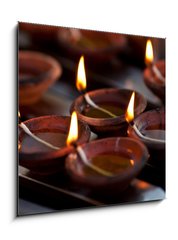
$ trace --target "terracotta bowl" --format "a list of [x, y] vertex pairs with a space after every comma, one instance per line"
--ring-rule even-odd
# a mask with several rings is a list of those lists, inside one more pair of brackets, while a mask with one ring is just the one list
[[60, 64], [54, 59], [52, 57], [45, 54], [39, 52], [27, 51], [19, 51], [19, 104], [22, 105], [29, 105], [33, 103], [37, 102], [47, 89], [60, 77], [62, 73], [62, 69]]
[[[33, 172], [40, 174], [47, 175], [62, 171], [64, 168], [64, 162], [65, 158], [74, 148], [65, 146], [59, 150], [55, 150], [51, 149], [50, 151], [46, 152], [31, 152], [33, 153], [27, 152], [19, 151], [19, 164], [22, 166], [27, 168]], [[33, 118], [24, 122], [23, 123], [29, 128], [31, 132], [35, 133], [44, 132], [52, 132], [54, 131], [59, 133], [66, 134], [66, 139], [68, 134], [70, 123], [70, 117], [65, 117], [50, 115], [52, 116], [44, 116], [36, 118]], [[90, 135], [90, 130], [88, 126], [83, 122], [79, 121], [79, 138], [77, 142], [79, 144], [84, 143], [89, 141]], [[28, 135], [19, 127], [19, 142], [22, 143]]]
[[86, 155], [89, 162], [90, 162], [92, 158], [105, 153], [113, 153], [120, 154], [126, 156], [134, 162], [131, 168], [128, 168], [118, 173], [111, 177], [106, 176], [98, 174], [93, 175], [93, 172], [86, 174], [86, 166], [80, 158], [76, 152], [71, 153], [66, 159], [66, 168], [70, 176], [77, 184], [88, 188], [99, 193], [107, 195], [113, 193], [111, 194], [117, 193], [126, 189], [129, 185], [133, 178], [135, 178], [141, 170], [145, 164], [148, 158], [148, 153], [147, 149], [144, 144], [134, 139], [130, 138], [121, 137], [119, 138], [107, 138], [87, 143], [82, 145], [82, 149], [83, 149]]
[[[154, 73], [152, 69], [153, 68], [146, 68], [144, 71], [144, 80], [146, 85], [150, 88], [152, 92], [156, 95], [165, 103], [165, 83], [164, 83], [158, 79], [156, 75]], [[165, 78], [165, 62], [164, 60], [160, 60], [155, 64]]]
[[[123, 109], [124, 114], [114, 118], [92, 118], [84, 115], [83, 112], [88, 106], [83, 96], [78, 97], [73, 103], [71, 107], [70, 112], [76, 111], [78, 115], [78, 118], [88, 124], [92, 131], [100, 136], [127, 136], [127, 131], [128, 125], [125, 119], [125, 114], [132, 92], [131, 90], [124, 89], [108, 88], [106, 89], [101, 89], [89, 92], [88, 93], [92, 100], [98, 105], [104, 103], [110, 104], [115, 106], [122, 107]], [[135, 103], [135, 116], [139, 115], [141, 113], [145, 110], [147, 103], [146, 99], [140, 94], [136, 92]]]
[[[134, 139], [138, 139], [144, 143], [147, 147], [150, 154], [150, 156], [148, 160], [148, 163], [145, 167], [140, 176], [142, 178], [147, 181], [151, 182], [152, 184], [157, 185], [165, 189], [165, 143], [158, 143], [146, 141], [142, 139], [139, 138], [133, 129], [129, 126], [128, 131], [128, 135]], [[139, 115], [134, 121], [134, 122], [139, 130], [143, 133], [147, 131], [148, 130], [158, 129], [165, 130], [165, 111], [162, 109], [156, 109], [158, 110], [153, 110], [145, 112]]]
[[77, 38], [71, 34], [71, 30], [71, 29], [67, 28], [61, 28], [58, 33], [58, 41], [60, 46], [69, 53], [78, 58], [82, 55], [84, 55], [86, 59], [87, 62], [97, 61], [100, 62], [104, 62], [109, 60], [119, 52], [124, 51], [124, 50], [127, 46], [127, 40], [125, 36], [121, 34], [112, 33], [108, 32], [104, 32], [88, 30], [78, 29], [72, 29], [75, 33], [80, 34], [78, 39]]
[[[165, 130], [165, 111], [162, 109], [155, 109], [157, 110], [153, 110], [145, 112], [141, 114], [137, 117], [134, 120], [135, 125], [136, 125], [139, 130], [139, 131], [144, 133], [147, 130], [154, 130], [156, 129]], [[128, 129], [128, 134], [129, 136], [134, 138], [139, 139], [144, 142], [144, 143], [148, 148], [151, 151], [159, 151], [159, 154], [162, 152], [164, 155], [165, 156], [165, 143], [159, 143], [151, 142], [146, 140], [140, 139], [138, 135], [137, 135], [134, 130], [130, 125]], [[156, 158], [158, 158], [162, 157], [162, 153], [161, 156], [156, 154]]]

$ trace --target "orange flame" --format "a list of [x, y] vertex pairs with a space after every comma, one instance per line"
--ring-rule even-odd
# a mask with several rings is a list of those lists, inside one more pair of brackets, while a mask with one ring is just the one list
[[145, 57], [145, 63], [148, 65], [152, 64], [152, 63], [154, 59], [153, 49], [152, 45], [151, 40], [147, 40], [146, 48]]
[[129, 123], [130, 122], [134, 120], [134, 106], [135, 96], [135, 92], [133, 92], [130, 99], [126, 113], [125, 117], [127, 122]]
[[87, 86], [86, 79], [85, 67], [84, 62], [84, 58], [82, 55], [79, 61], [77, 75], [76, 86], [79, 91], [85, 90]]
[[21, 150], [21, 144], [19, 140], [18, 143], [18, 150]]
[[69, 131], [68, 136], [66, 141], [67, 145], [68, 146], [77, 141], [78, 137], [78, 121], [76, 112], [74, 111], [72, 114], [71, 119]]

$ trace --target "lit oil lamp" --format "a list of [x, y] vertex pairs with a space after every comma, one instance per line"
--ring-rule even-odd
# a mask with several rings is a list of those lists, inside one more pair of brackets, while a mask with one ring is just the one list
[[97, 140], [89, 143], [80, 145], [76, 144], [77, 136], [77, 115], [72, 116], [69, 134], [67, 140], [67, 145], [75, 147], [73, 153], [67, 156], [66, 161], [66, 168], [69, 174], [73, 180], [82, 185], [89, 187], [93, 190], [97, 190], [106, 194], [106, 190], [110, 192], [122, 191], [128, 186], [130, 182], [140, 171], [144, 165], [148, 157], [148, 152], [144, 145], [138, 141], [130, 138], [106, 138], [101, 140]]
[[164, 104], [165, 100], [165, 62], [164, 60], [160, 60], [156, 62], [154, 60], [154, 56], [152, 44], [150, 40], [147, 41], [145, 56], [145, 62], [147, 66], [147, 67], [144, 71], [144, 80], [146, 84], [154, 93], [160, 97]]
[[[71, 152], [73, 148], [69, 146], [66, 146], [66, 141], [69, 127], [70, 123], [70, 117], [50, 116], [42, 116], [44, 117], [33, 118], [22, 123], [20, 123], [19, 132], [19, 142], [18, 146], [19, 150], [19, 164], [38, 174], [52, 174], [60, 171], [64, 169], [64, 161], [66, 156]], [[88, 126], [84, 123], [79, 121], [79, 134], [77, 144], [80, 144], [88, 141], [90, 136], [90, 131]]]
[[[126, 120], [131, 126], [134, 130], [137, 135], [143, 140], [148, 142], [161, 144], [163, 143], [164, 145], [165, 141], [165, 130], [161, 129], [153, 129], [153, 126], [150, 126], [151, 122], [151, 119], [149, 119], [149, 121], [145, 118], [147, 126], [143, 126], [145, 127], [144, 132], [144, 134], [139, 130], [137, 126], [134, 122], [134, 108], [135, 92], [133, 92], [133, 93], [130, 100], [127, 110], [126, 115]], [[155, 125], [155, 119], [153, 114], [152, 119], [153, 117], [153, 122]], [[144, 114], [146, 113], [142, 113], [142, 115]], [[141, 115], [137, 117], [139, 118]], [[156, 112], [158, 112], [157, 110]]]
[[164, 109], [157, 109], [145, 112], [141, 114], [134, 119], [134, 115], [133, 111], [134, 107], [134, 94], [133, 92], [126, 114], [126, 119], [129, 123], [128, 132], [129, 137], [136, 139], [138, 139], [144, 143], [147, 147], [149, 151], [150, 155], [149, 160], [147, 165], [144, 169], [143, 174], [144, 179], [145, 179], [164, 188], [165, 188], [165, 131], [165, 113]]
[[[124, 114], [130, 98], [132, 91], [125, 89], [117, 89], [113, 88], [101, 89], [89, 92], [86, 92], [87, 83], [83, 57], [81, 57], [78, 68], [76, 84], [77, 89], [83, 94], [76, 99], [73, 103], [71, 107], [71, 112], [76, 111], [79, 119], [87, 123], [90, 127], [92, 131], [99, 135], [116, 136], [125, 136], [126, 134], [127, 125]], [[144, 111], [146, 107], [146, 99], [140, 94], [136, 92], [136, 103], [135, 114], [137, 115]]]

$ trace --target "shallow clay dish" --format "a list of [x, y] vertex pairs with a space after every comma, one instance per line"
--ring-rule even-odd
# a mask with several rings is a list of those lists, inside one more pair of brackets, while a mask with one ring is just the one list
[[[152, 92], [156, 95], [165, 103], [165, 82], [160, 81], [159, 79], [154, 73], [152, 69], [153, 68], [146, 68], [144, 71], [144, 80], [146, 85], [150, 88]], [[160, 60], [155, 64], [161, 73], [164, 78], [165, 76], [165, 62], [164, 60]]]
[[79, 155], [74, 152], [69, 155], [66, 160], [66, 167], [67, 171], [72, 179], [74, 181], [78, 183], [78, 185], [84, 186], [90, 189], [99, 193], [107, 195], [113, 193], [111, 194], [117, 193], [126, 189], [130, 183], [137, 175], [141, 170], [145, 164], [147, 160], [149, 155], [147, 149], [144, 144], [143, 144], [137, 140], [130, 138], [122, 137], [117, 138], [107, 138], [87, 143], [82, 145], [82, 148], [86, 155], [89, 162], [91, 162], [91, 159], [101, 154], [109, 153], [113, 154], [114, 153], [124, 156], [127, 156], [132, 162], [132, 166], [115, 174], [113, 177], [109, 177], [98, 174], [96, 174], [92, 171], [86, 174], [86, 166], [80, 158]]
[[19, 51], [19, 71], [18, 75], [19, 81], [19, 104], [22, 105], [29, 105], [38, 101], [44, 92], [61, 76], [62, 72], [62, 68], [60, 64], [52, 57], [45, 54], [39, 52], [27, 51]]
[[[40, 174], [44, 174], [46, 175], [55, 173], [60, 171], [64, 169], [64, 162], [65, 158], [73, 149], [73, 147], [69, 147], [65, 146], [58, 150], [49, 149], [51, 151], [43, 152], [34, 152], [30, 153], [30, 147], [26, 146], [28, 151], [19, 151], [19, 164], [29, 169], [33, 172]], [[69, 128], [70, 124], [70, 117], [65, 117], [50, 115], [52, 116], [44, 116], [36, 118], [33, 118], [24, 122], [23, 123], [29, 128], [31, 132], [35, 133], [44, 132], [56, 132], [64, 134], [68, 135]], [[90, 137], [90, 130], [88, 126], [83, 122], [79, 121], [79, 137], [77, 143], [80, 144], [84, 143], [88, 141]], [[19, 126], [19, 141], [21, 145], [23, 142], [28, 136]]]
[[[150, 156], [148, 160], [148, 164], [144, 169], [142, 172], [141, 177], [145, 179], [149, 182], [153, 182], [153, 184], [157, 184], [162, 187], [165, 188], [165, 172], [166, 158], [165, 160], [166, 152], [166, 143], [157, 143], [141, 139], [129, 125], [128, 131], [128, 135], [133, 138], [141, 141], [147, 146]], [[139, 115], [134, 121], [134, 122], [139, 130], [139, 131], [148, 136], [152, 130], [157, 131], [162, 130], [165, 130], [165, 113], [164, 109], [155, 109], [157, 110], [153, 110], [145, 112]], [[164, 134], [160, 134], [162, 135], [166, 135], [163, 131]]]
[[[127, 134], [127, 129], [128, 125], [125, 119], [125, 114], [131, 95], [133, 91], [126, 89], [107, 88], [109, 89], [102, 89], [96, 90], [89, 92], [88, 93], [90, 97], [95, 103], [99, 105], [103, 103], [106, 103], [123, 109], [123, 114], [114, 118], [110, 117], [111, 118], [97, 118], [89, 117], [84, 114], [84, 110], [89, 107], [88, 106], [83, 96], [78, 97], [73, 103], [71, 107], [70, 112], [76, 111], [79, 119], [83, 121], [88, 124], [92, 131], [100, 136], [126, 136]], [[145, 110], [147, 103], [146, 99], [140, 94], [136, 92], [135, 103], [135, 116], [139, 115], [141, 113]]]

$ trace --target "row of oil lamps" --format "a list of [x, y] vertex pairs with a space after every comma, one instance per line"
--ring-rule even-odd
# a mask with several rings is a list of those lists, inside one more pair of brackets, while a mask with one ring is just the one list
[[[24, 122], [19, 122], [19, 164], [38, 174], [47, 175], [66, 171], [74, 181], [83, 186], [89, 187], [95, 190], [106, 191], [122, 191], [128, 186], [130, 182], [143, 168], [148, 160], [156, 154], [159, 166], [161, 161], [165, 161], [165, 113], [163, 109], [157, 109], [150, 111], [144, 112], [147, 102], [142, 94], [125, 89], [102, 89], [89, 92], [86, 92], [87, 84], [84, 63], [84, 57], [82, 56], [79, 61], [76, 85], [81, 94], [73, 103], [70, 110], [72, 117], [49, 116], [45, 116], [28, 120]], [[153, 52], [150, 40], [147, 43], [147, 55], [146, 59], [147, 67], [144, 73], [145, 79], [152, 83], [155, 93], [163, 87], [165, 87], [165, 74], [162, 69], [163, 61], [153, 63]], [[91, 140], [91, 131], [97, 134], [98, 140]], [[155, 92], [154, 78], [159, 87]], [[163, 94], [161, 89], [161, 97], [164, 98]]]

